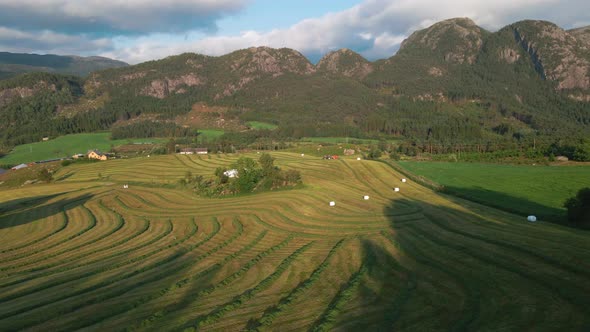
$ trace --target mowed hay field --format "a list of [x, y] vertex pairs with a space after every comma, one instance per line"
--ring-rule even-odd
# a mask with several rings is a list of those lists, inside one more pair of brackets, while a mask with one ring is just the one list
[[565, 219], [566, 211], [563, 205], [566, 199], [575, 196], [579, 189], [590, 186], [590, 165], [545, 166], [484, 164], [476, 163], [413, 162], [407, 161], [402, 161], [398, 164], [413, 174], [425, 177], [445, 187], [446, 191], [481, 203], [525, 215], [535, 215], [552, 220], [561, 221]]
[[226, 167], [240, 156], [163, 156], [68, 166], [58, 172], [55, 183], [0, 191], [0, 330], [7, 331], [136, 331], [320, 331], [393, 330], [420, 331], [439, 330], [582, 331], [590, 328], [590, 233], [547, 223], [526, 223], [523, 218], [463, 200], [441, 196], [413, 182], [401, 183], [402, 176], [384, 163], [351, 159], [327, 160], [290, 153], [272, 153], [278, 167], [302, 171], [304, 188], [217, 199], [199, 198], [187, 190], [172, 187], [187, 171], [211, 177], [216, 167]]

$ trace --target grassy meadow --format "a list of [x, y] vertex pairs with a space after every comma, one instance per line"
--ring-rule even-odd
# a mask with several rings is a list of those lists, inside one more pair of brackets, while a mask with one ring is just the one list
[[216, 139], [223, 135], [225, 133], [223, 130], [217, 129], [200, 129], [198, 130], [199, 134], [200, 135], [196, 138], [200, 141], [204, 140], [203, 139], [208, 141]]
[[577, 191], [584, 187], [590, 187], [590, 165], [580, 166], [534, 166], [464, 163], [424, 162], [400, 161], [399, 165], [414, 174], [424, 177], [444, 186], [448, 192], [496, 207], [523, 214], [532, 214], [552, 219], [561, 220], [565, 215], [563, 204], [566, 199], [576, 195]]
[[54, 182], [0, 190], [0, 325], [2, 330], [53, 331], [77, 330], [94, 331], [343, 331], [424, 331], [443, 330], [466, 331], [487, 330], [582, 331], [590, 325], [590, 233], [549, 223], [526, 223], [521, 217], [450, 196], [442, 196], [410, 180], [402, 184], [402, 175], [385, 163], [349, 158], [326, 160], [297, 153], [279, 152], [272, 154], [278, 167], [302, 171], [303, 188], [216, 199], [202, 198], [175, 184], [188, 171], [211, 178], [216, 167], [227, 167], [241, 155], [191, 156], [170, 155], [70, 165], [57, 170]]
[[117, 146], [130, 143], [154, 142], [161, 142], [166, 140], [157, 138], [110, 140], [110, 132], [101, 132], [103, 133], [75, 134], [62, 136], [46, 141], [20, 145], [15, 147], [9, 154], [4, 157], [0, 158], [0, 164], [15, 164], [52, 159], [72, 156], [77, 153], [86, 153], [88, 150], [95, 149], [105, 152], [109, 151], [112, 146]]
[[247, 124], [246, 125], [253, 129], [258, 130], [264, 129], [273, 130], [279, 127], [275, 124], [257, 121], [249, 121], [245, 123]]

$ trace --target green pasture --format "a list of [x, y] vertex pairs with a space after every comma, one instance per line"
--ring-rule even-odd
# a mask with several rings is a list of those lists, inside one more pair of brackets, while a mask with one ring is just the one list
[[111, 140], [109, 131], [100, 133], [77, 134], [62, 136], [43, 142], [38, 142], [16, 146], [9, 154], [0, 159], [0, 164], [15, 164], [38, 161], [65, 157], [69, 157], [77, 153], [81, 153], [85, 154], [88, 150], [97, 149], [103, 152], [108, 152], [112, 146], [118, 146], [123, 144], [152, 142], [157, 143], [165, 141], [165, 139], [152, 138], [138, 139], [133, 139]]
[[348, 137], [303, 137], [300, 141], [307, 142], [322, 143], [337, 144], [341, 143], [356, 144], [377, 144], [379, 141], [375, 139], [364, 139]]
[[412, 173], [429, 179], [445, 187], [448, 192], [493, 206], [523, 214], [530, 214], [544, 216], [561, 220], [566, 212], [562, 205], [566, 199], [575, 195], [579, 189], [590, 186], [590, 165], [584, 166], [531, 166], [465, 163], [423, 162], [400, 161], [399, 165]]
[[279, 127], [275, 124], [257, 121], [249, 121], [245, 123], [247, 124], [246, 125], [253, 129], [254, 129], [258, 130], [263, 129], [273, 130]]
[[208, 141], [214, 140], [218, 138], [224, 134], [224, 130], [214, 129], [200, 129], [198, 130], [199, 136], [198, 135], [197, 138], [199, 142], [203, 142], [203, 140]]

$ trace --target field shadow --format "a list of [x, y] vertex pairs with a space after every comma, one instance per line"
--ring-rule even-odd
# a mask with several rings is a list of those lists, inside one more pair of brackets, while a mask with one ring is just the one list
[[57, 182], [63, 181], [75, 175], [77, 173], [70, 171], [60, 177], [55, 180]]
[[86, 194], [72, 198], [65, 198], [46, 204], [47, 202], [60, 195], [59, 193], [54, 195], [39, 196], [31, 198], [23, 198], [1, 203], [0, 206], [0, 230], [3, 229], [21, 225], [40, 220], [71, 209], [84, 204], [91, 199], [94, 195]]
[[504, 193], [485, 189], [480, 187], [464, 188], [446, 186], [440, 192], [448, 194], [477, 203], [522, 216], [535, 215], [541, 220], [562, 223], [565, 221], [566, 217], [565, 211], [557, 208], [552, 207], [528, 200], [524, 198], [514, 196]]
[[[579, 304], [575, 290], [583, 289], [578, 281], [571, 281], [567, 278], [558, 278], [534, 265], [535, 261], [566, 273], [588, 275], [582, 268], [570, 262], [565, 262], [550, 250], [541, 250], [532, 247], [526, 240], [540, 224], [527, 222], [526, 218], [521, 218], [522, 224], [497, 224], [489, 221], [477, 213], [472, 213], [447, 206], [437, 205], [427, 201], [415, 201], [405, 199], [402, 206], [400, 202], [393, 201], [383, 209], [386, 214], [400, 207], [412, 204], [420, 207], [423, 215], [421, 219], [401, 223], [390, 217], [390, 230], [382, 232], [411, 264], [412, 268], [408, 275], [416, 274], [421, 281], [429, 279], [430, 295], [437, 291], [437, 283], [457, 286], [464, 295], [463, 300], [445, 296], [446, 301], [434, 302], [424, 296], [424, 292], [414, 298], [416, 302], [432, 306], [432, 310], [422, 319], [441, 320], [441, 330], [477, 330], [485, 325], [489, 328], [501, 320], [506, 306], [520, 306], [518, 292], [501, 306], [494, 307], [498, 299], [483, 296], [496, 281], [496, 276], [488, 272], [491, 270], [501, 272], [503, 275], [533, 283], [538, 287], [548, 286], [545, 291], [550, 292], [552, 297], [563, 297], [579, 310], [572, 316], [575, 322], [587, 322], [587, 307]], [[522, 290], [523, 294], [532, 298], [540, 304], [548, 300], [544, 293], [535, 293]], [[558, 249], [562, 252], [571, 253], [572, 261], [584, 261], [584, 255], [571, 249]], [[525, 326], [531, 323], [530, 316], [523, 315], [515, 319], [514, 326]], [[552, 317], [534, 324], [551, 324], [565, 317]], [[484, 246], [489, 246], [506, 256], [496, 256], [487, 252]], [[558, 283], [562, 282], [562, 289], [552, 286], [553, 282]], [[380, 249], [372, 246], [371, 250], [376, 252]], [[529, 271], [530, 266], [540, 270]], [[543, 309], [539, 307], [539, 315], [543, 314]], [[558, 226], [551, 225], [548, 231]], [[578, 232], [568, 228], [567, 232]], [[560, 237], [563, 242], [568, 237]], [[546, 241], [551, 241], [548, 235]]]
[[359, 285], [358, 298], [360, 309], [356, 309], [354, 319], [346, 318], [350, 322], [342, 329], [353, 331], [393, 331], [395, 322], [400, 318], [407, 303], [411, 298], [416, 285], [414, 273], [402, 265], [387, 251], [379, 244], [365, 238], [361, 242], [367, 268], [366, 278], [374, 285], [370, 287], [364, 282]]

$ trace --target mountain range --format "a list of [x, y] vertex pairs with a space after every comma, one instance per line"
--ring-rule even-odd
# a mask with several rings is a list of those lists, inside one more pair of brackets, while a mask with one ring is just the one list
[[566, 31], [551, 22], [530, 20], [515, 22], [494, 33], [483, 29], [467, 18], [457, 18], [440, 22], [410, 35], [391, 58], [370, 62], [348, 48], [330, 52], [315, 65], [297, 51], [285, 48], [253, 47], [217, 57], [188, 53], [135, 65], [92, 72], [85, 78], [48, 73], [26, 74], [0, 82], [0, 139], [4, 147], [38, 140], [41, 136], [106, 129], [144, 121], [174, 122], [180, 126], [213, 127], [242, 131], [247, 121], [264, 121], [278, 125], [280, 134], [286, 137], [317, 136], [392, 136], [441, 144], [511, 142], [534, 140], [569, 140], [587, 138], [590, 134], [590, 27]]
[[50, 55], [52, 54], [45, 55], [18, 53], [0, 52], [0, 79], [7, 79], [24, 73], [33, 72], [44, 72], [85, 76], [94, 71], [112, 68], [118, 68], [128, 66], [127, 63], [103, 57], [93, 56], [89, 57]]

